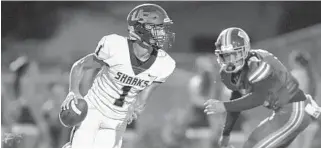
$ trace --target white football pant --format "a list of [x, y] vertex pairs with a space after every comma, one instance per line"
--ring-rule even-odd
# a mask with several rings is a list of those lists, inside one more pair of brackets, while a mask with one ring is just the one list
[[86, 117], [80, 126], [74, 128], [74, 129], [71, 135], [71, 148], [120, 148], [122, 144], [122, 138], [126, 128], [128, 122], [109, 118], [105, 116], [88, 102], [88, 112]]

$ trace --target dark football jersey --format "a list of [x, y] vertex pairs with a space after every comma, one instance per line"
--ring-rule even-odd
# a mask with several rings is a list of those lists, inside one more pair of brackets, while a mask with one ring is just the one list
[[298, 87], [298, 82], [291, 74], [283, 64], [272, 54], [267, 51], [263, 50], [251, 50], [244, 66], [243, 69], [235, 73], [227, 73], [224, 71], [220, 71], [222, 81], [226, 86], [228, 88], [234, 91], [238, 91], [244, 96], [250, 93], [256, 95], [257, 100], [263, 100], [266, 107], [274, 109], [291, 102], [295, 95], [300, 91]]

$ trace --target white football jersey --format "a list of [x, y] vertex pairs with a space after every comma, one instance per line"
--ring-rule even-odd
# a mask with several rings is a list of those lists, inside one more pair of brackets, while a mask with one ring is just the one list
[[148, 60], [143, 63], [139, 62], [133, 53], [132, 42], [125, 37], [114, 34], [102, 37], [95, 51], [96, 57], [104, 62], [104, 65], [94, 80], [93, 84], [85, 97], [89, 102], [106, 116], [113, 119], [124, 120], [129, 108], [136, 100], [136, 96], [147, 87], [151, 85], [154, 82], [164, 82], [171, 75], [175, 68], [175, 62], [164, 50], [158, 50], [158, 52], [154, 52]]

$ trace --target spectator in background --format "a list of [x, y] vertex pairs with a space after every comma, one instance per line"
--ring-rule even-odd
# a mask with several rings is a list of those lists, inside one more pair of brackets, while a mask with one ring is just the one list
[[10, 109], [9, 105], [10, 107], [9, 101], [10, 103], [10, 98], [8, 95], [8, 90], [6, 84], [5, 86], [3, 80], [1, 83], [1, 136], [2, 142], [1, 147], [5, 148], [9, 148], [18, 147], [17, 144], [21, 140], [17, 140], [17, 138], [15, 138], [14, 134], [11, 133], [12, 120], [10, 116]]
[[292, 51], [292, 52], [289, 56], [289, 63], [292, 70], [291, 72], [294, 77], [299, 81], [300, 87], [304, 92], [310, 94], [314, 100], [316, 93], [316, 84], [315, 77], [316, 73], [312, 67], [311, 62], [311, 57], [309, 53], [305, 51]]
[[[292, 70], [291, 72], [294, 77], [298, 80], [299, 84], [299, 88], [303, 90], [305, 93], [310, 94], [315, 100], [316, 90], [316, 82], [315, 77], [316, 73], [312, 67], [311, 62], [311, 57], [309, 53], [305, 51], [301, 51], [295, 50], [289, 55], [289, 64]], [[314, 135], [317, 129], [315, 123], [314, 125], [310, 125], [304, 132], [300, 134], [292, 144], [291, 146], [294, 147], [298, 148], [303, 147], [310, 147], [312, 142], [314, 139]]]
[[192, 145], [192, 141], [186, 136], [186, 132], [188, 128], [189, 123], [188, 123], [190, 116], [185, 109], [180, 108], [178, 109], [174, 109], [170, 111], [169, 112], [169, 113], [165, 115], [165, 124], [161, 134], [162, 140], [163, 143], [164, 141], [164, 147], [167, 148], [180, 148], [193, 147]]
[[48, 128], [47, 128], [44, 120], [41, 115], [39, 107], [41, 107], [41, 99], [38, 87], [39, 74], [38, 67], [37, 63], [29, 61], [27, 57], [22, 56], [18, 58], [10, 64], [10, 68], [14, 73], [13, 87], [15, 100], [10, 102], [10, 113], [14, 120], [11, 131], [15, 135], [21, 135], [22, 137], [21, 142], [18, 147], [25, 147], [29, 148], [40, 147], [48, 147], [46, 143], [48, 142]]
[[49, 83], [48, 88], [49, 93], [47, 101], [43, 104], [42, 108], [42, 112], [45, 119], [49, 128], [50, 138], [50, 147], [57, 148], [63, 147], [62, 146], [66, 143], [64, 142], [68, 142], [70, 130], [62, 125], [61, 124], [59, 120], [59, 114], [61, 107], [60, 107], [67, 94], [67, 84], [61, 83], [57, 81], [58, 82], [53, 82]]
[[[190, 94], [190, 103], [192, 103], [185, 108], [187, 109], [175, 109], [169, 112], [169, 113], [166, 117], [166, 121], [165, 126], [162, 133], [163, 140], [166, 144], [165, 146], [170, 148], [189, 147], [207, 147], [217, 147], [218, 138], [215, 138], [215, 134], [220, 133], [219, 129], [220, 119], [221, 117], [216, 115], [209, 117], [204, 113], [204, 103], [207, 99], [214, 98], [215, 95], [219, 96], [221, 92], [220, 84], [216, 86], [214, 84], [217, 74], [215, 74], [215, 62], [209, 57], [205, 56], [201, 56], [196, 59], [195, 64], [197, 72], [190, 80], [187, 88]], [[193, 132], [201, 130], [198, 128], [210, 128], [211, 133], [214, 136], [210, 138], [211, 141], [206, 144], [190, 140], [186, 135], [187, 132], [190, 128]]]
[[218, 147], [217, 143], [219, 138], [217, 137], [221, 132], [221, 127], [223, 119], [223, 115], [220, 114], [207, 116], [204, 112], [204, 102], [209, 99], [223, 99], [223, 100], [229, 96], [224, 94], [224, 85], [221, 83], [219, 73], [219, 67], [216, 67], [216, 59], [212, 57], [208, 56], [201, 56], [196, 59], [195, 65], [196, 63], [197, 74], [193, 77], [191, 79], [188, 87], [190, 95], [190, 99], [192, 104], [190, 108], [190, 115], [188, 124], [190, 128], [196, 129], [202, 127], [209, 127], [211, 133], [210, 143], [208, 147]]

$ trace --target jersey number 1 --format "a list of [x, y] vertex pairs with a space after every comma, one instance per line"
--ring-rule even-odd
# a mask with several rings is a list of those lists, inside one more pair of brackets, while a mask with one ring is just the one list
[[115, 100], [114, 105], [119, 106], [117, 107], [122, 107], [123, 106], [125, 97], [129, 94], [128, 93], [132, 87], [130, 86], [124, 86], [122, 89], [123, 93], [121, 94], [119, 99], [116, 99], [116, 102]]

